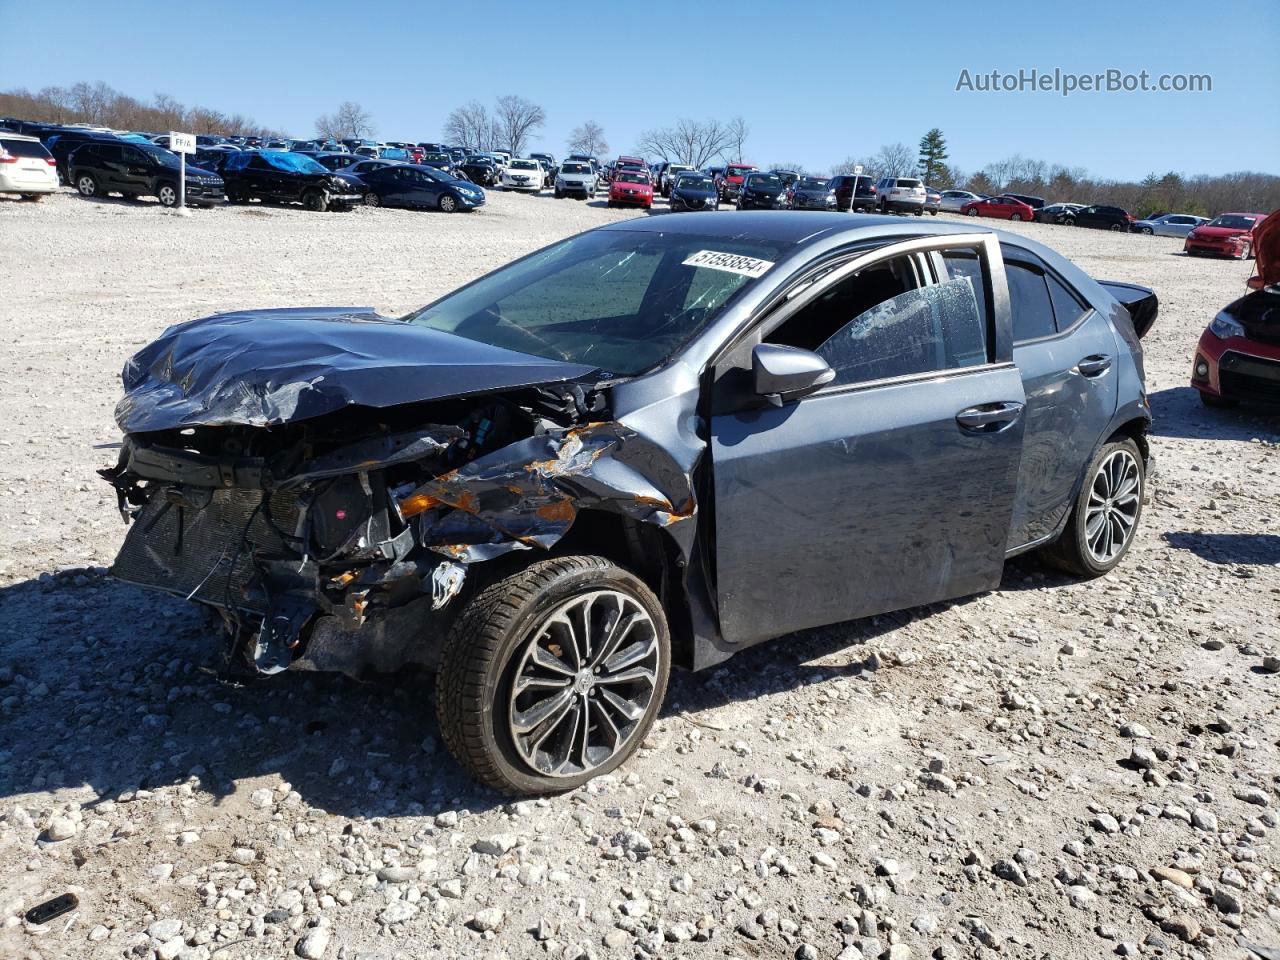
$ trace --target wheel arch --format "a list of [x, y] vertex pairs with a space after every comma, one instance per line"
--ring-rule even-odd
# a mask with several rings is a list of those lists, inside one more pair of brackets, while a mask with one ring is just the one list
[[671, 637], [673, 664], [688, 669], [695, 664], [695, 632], [689, 595], [684, 583], [685, 563], [683, 553], [673, 537], [664, 529], [619, 513], [601, 509], [585, 509], [579, 511], [570, 529], [555, 545], [551, 552], [553, 556], [586, 554], [604, 557], [639, 577], [661, 601]]

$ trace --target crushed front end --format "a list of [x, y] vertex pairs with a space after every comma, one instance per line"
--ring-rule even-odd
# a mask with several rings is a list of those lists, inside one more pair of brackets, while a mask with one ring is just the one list
[[568, 530], [581, 509], [617, 510], [639, 520], [668, 526], [694, 513], [686, 476], [673, 469], [653, 469], [667, 460], [652, 444], [604, 416], [604, 395], [574, 384], [522, 389], [494, 397], [447, 400], [380, 410], [353, 408], [296, 423], [261, 426], [201, 426], [126, 435], [117, 466], [100, 472], [117, 490], [121, 512], [131, 526], [111, 572], [116, 578], [217, 608], [227, 628], [227, 668], [270, 675], [290, 667], [360, 674], [393, 670], [407, 661], [433, 666], [471, 564], [519, 550], [551, 548]]

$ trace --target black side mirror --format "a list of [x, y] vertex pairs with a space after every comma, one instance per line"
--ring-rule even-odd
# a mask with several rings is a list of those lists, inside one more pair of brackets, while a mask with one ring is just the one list
[[779, 403], [804, 396], [831, 382], [836, 372], [817, 354], [800, 348], [777, 344], [762, 343], [755, 346], [752, 352], [752, 373], [754, 390], [758, 395], [770, 398]]

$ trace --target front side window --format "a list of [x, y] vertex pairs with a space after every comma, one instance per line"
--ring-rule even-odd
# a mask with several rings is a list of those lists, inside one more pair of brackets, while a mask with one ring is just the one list
[[988, 353], [981, 303], [984, 297], [979, 266], [977, 282], [964, 274], [938, 283], [924, 283], [912, 257], [900, 257], [878, 263], [836, 282], [771, 333], [766, 340], [810, 349], [822, 356], [836, 373], [833, 387], [986, 364]]

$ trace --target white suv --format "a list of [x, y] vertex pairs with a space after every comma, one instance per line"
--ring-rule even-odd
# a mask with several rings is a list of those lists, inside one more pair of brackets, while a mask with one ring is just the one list
[[900, 211], [922, 215], [926, 200], [926, 190], [922, 181], [918, 179], [886, 177], [880, 179], [877, 185], [878, 209], [881, 213]]
[[23, 199], [38, 200], [45, 194], [54, 192], [59, 188], [54, 158], [37, 138], [2, 130], [0, 134], [0, 193], [14, 193], [22, 195]]

